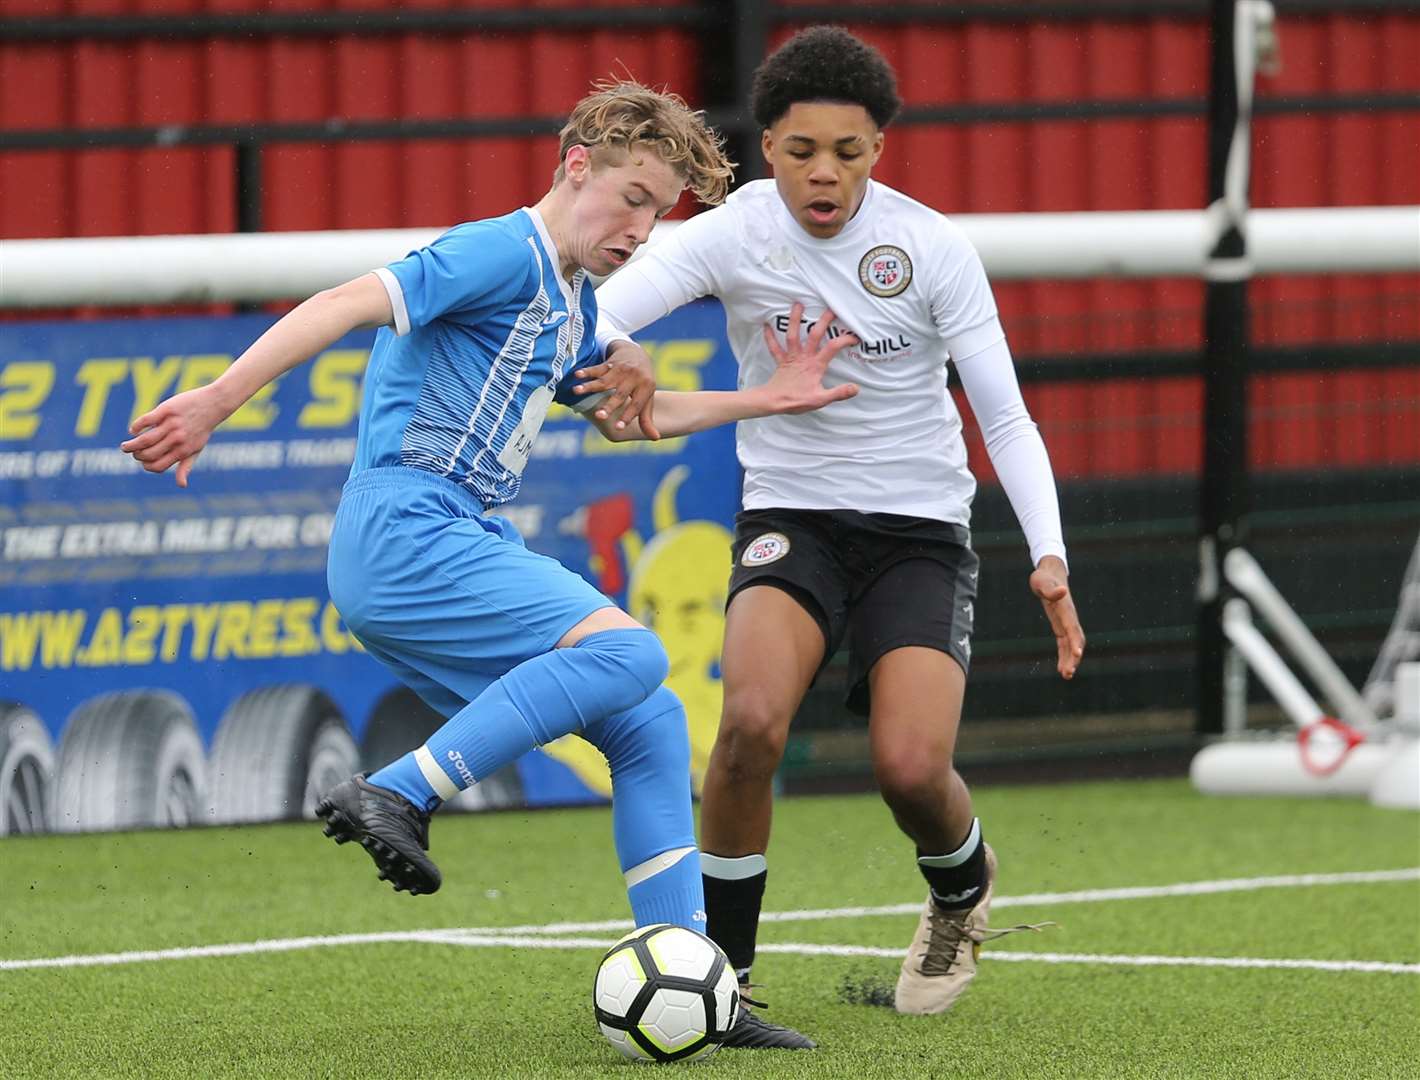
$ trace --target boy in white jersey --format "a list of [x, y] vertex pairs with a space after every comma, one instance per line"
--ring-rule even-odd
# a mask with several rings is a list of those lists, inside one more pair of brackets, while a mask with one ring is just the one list
[[[975, 482], [968, 470], [960, 418], [946, 387], [946, 362], [953, 359], [992, 459], [1028, 540], [1033, 568], [1029, 579], [1056, 636], [1058, 673], [1072, 678], [1085, 644], [1069, 591], [1054, 480], [1045, 448], [1023, 404], [993, 298], [979, 259], [964, 235], [942, 215], [869, 178], [899, 104], [892, 72], [879, 54], [843, 30], [819, 26], [796, 35], [758, 69], [752, 104], [775, 179], [746, 184], [721, 207], [694, 218], [598, 290], [604, 325], [631, 332], [700, 295], [721, 299], [743, 386], [759, 385], [775, 368], [759, 332], [765, 322], [784, 330], [830, 309], [837, 315], [829, 333], [854, 333], [860, 342], [835, 357], [824, 384], [855, 382], [858, 396], [816, 413], [740, 422], [737, 448], [745, 473], [743, 510], [738, 519], [723, 656], [724, 712], [704, 785], [701, 834], [709, 928], [747, 982], [765, 881], [773, 783], [792, 717], [815, 677], [846, 637], [850, 656], [850, 706], [867, 714], [876, 780], [899, 825], [912, 841], [930, 892], [897, 985], [896, 1007], [907, 1014], [944, 1012], [974, 977], [978, 944], [991, 935], [986, 922], [996, 864], [952, 759], [969, 661], [978, 564], [967, 529]], [[793, 1031], [762, 1024], [753, 1046], [812, 1047]]]
[[[365, 380], [355, 458], [333, 526], [327, 571], [332, 598], [349, 628], [369, 651], [449, 719], [426, 743], [375, 773], [338, 784], [318, 805], [329, 837], [360, 842], [395, 889], [431, 894], [443, 877], [427, 853], [429, 816], [443, 801], [543, 743], [575, 731], [606, 753], [613, 774], [614, 841], [636, 922], [704, 926], [703, 896], [691, 814], [688, 735], [682, 706], [663, 685], [668, 663], [660, 642], [577, 574], [525, 548], [509, 522], [489, 512], [515, 495], [543, 417], [575, 367], [601, 359], [593, 335], [598, 311], [586, 273], [606, 274], [626, 261], [689, 184], [706, 202], [721, 200], [731, 171], [716, 138], [679, 98], [626, 83], [604, 87], [579, 102], [561, 136], [561, 160], [551, 189], [535, 206], [456, 227], [404, 259], [310, 298], [276, 323], [213, 384], [171, 398], [135, 421], [125, 449], [153, 473], [175, 467], [182, 486], [215, 427], [261, 387], [360, 326], [379, 326]], [[828, 359], [848, 342], [823, 342], [821, 330], [803, 348], [795, 332], [780, 351], [785, 366], [769, 391], [659, 395], [663, 430], [673, 435], [782, 409], [815, 408], [854, 392], [819, 384]]]

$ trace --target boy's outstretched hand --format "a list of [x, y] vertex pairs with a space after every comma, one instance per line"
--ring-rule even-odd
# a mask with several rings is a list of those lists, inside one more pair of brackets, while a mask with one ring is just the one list
[[850, 332], [839, 333], [825, 342], [825, 337], [835, 317], [828, 309], [811, 325], [806, 342], [801, 341], [800, 330], [804, 309], [802, 303], [792, 305], [784, 344], [780, 344], [772, 328], [766, 324], [763, 329], [766, 346], [778, 367], [763, 388], [775, 397], [775, 412], [792, 414], [812, 411], [834, 402], [851, 398], [859, 392], [855, 383], [845, 383], [825, 388], [823, 381], [830, 362], [839, 352], [858, 343], [858, 338]]
[[207, 443], [213, 431], [227, 416], [211, 387], [204, 386], [176, 395], [134, 420], [129, 430], [134, 437], [121, 444], [120, 449], [132, 455], [148, 472], [161, 473], [177, 464], [176, 483], [185, 488], [197, 456]]

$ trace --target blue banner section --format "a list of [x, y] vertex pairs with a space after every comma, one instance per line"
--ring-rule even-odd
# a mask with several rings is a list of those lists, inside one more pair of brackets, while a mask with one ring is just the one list
[[[10, 746], [32, 747], [31, 767], [0, 778], [0, 785], [22, 783], [31, 773], [49, 786], [42, 827], [71, 828], [177, 823], [177, 818], [133, 821], [67, 805], [95, 787], [107, 741], [145, 742], [155, 759], [187, 740], [207, 756], [200, 762], [189, 748], [185, 777], [156, 776], [159, 786], [186, 782], [191, 813], [221, 821], [295, 814], [323, 768], [337, 770], [399, 745], [420, 743], [434, 719], [347, 632], [325, 589], [325, 556], [331, 521], [352, 458], [362, 376], [373, 334], [353, 334], [270, 386], [228, 419], [199, 458], [189, 489], [145, 472], [118, 449], [133, 419], [172, 394], [210, 382], [272, 322], [270, 316], [9, 324], [0, 339], [0, 759]], [[555, 406], [535, 446], [519, 499], [501, 511], [517, 524], [530, 546], [577, 570], [662, 635], [673, 658], [671, 681], [692, 714], [697, 774], [703, 769], [719, 714], [718, 657], [732, 520], [740, 490], [730, 427], [661, 443], [612, 444], [569, 411]], [[700, 302], [641, 334], [665, 389], [732, 388], [736, 377], [718, 303]], [[570, 738], [523, 764], [478, 798], [539, 804], [600, 798], [608, 789], [604, 763], [592, 748]], [[285, 788], [264, 807], [221, 806], [219, 773], [239, 771], [231, 756], [240, 744], [284, 757]]]

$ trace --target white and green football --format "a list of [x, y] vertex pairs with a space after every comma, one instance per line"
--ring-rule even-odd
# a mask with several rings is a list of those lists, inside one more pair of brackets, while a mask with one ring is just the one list
[[625, 1056], [638, 1061], [672, 1062], [702, 1059], [714, 1053], [738, 1017], [739, 997], [736, 976], [723, 951], [709, 938], [680, 926], [660, 924], [640, 927], [617, 942], [603, 957], [594, 983], [595, 1018], [604, 1036]]

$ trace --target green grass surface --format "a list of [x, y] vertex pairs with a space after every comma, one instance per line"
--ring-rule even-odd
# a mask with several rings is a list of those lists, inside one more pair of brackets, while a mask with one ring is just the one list
[[[891, 985], [896, 959], [762, 954], [754, 970], [776, 1018], [819, 1039], [817, 1053], [724, 1052], [689, 1069], [709, 1075], [811, 1077], [1420, 1077], [1420, 974], [1001, 962], [991, 954], [1033, 952], [1420, 962], [1420, 881], [1301, 887], [998, 909], [995, 924], [1055, 919], [1057, 929], [987, 947], [977, 983], [949, 1016], [911, 1019], [855, 1000], [851, 987]], [[105, 966], [0, 971], [0, 1076], [561, 1077], [636, 1075], [599, 1036], [591, 1019], [589, 989], [598, 954], [594, 949], [520, 949], [399, 942]], [[429, 898], [393, 894], [356, 847], [335, 848], [314, 825], [0, 840], [0, 960], [160, 949], [359, 932], [594, 921], [626, 916], [604, 809], [442, 817], [434, 823], [433, 851], [445, 872], [444, 890]], [[1420, 816], [1340, 801], [1201, 799], [1180, 781], [982, 789], [975, 794], [987, 835], [1002, 857], [998, 896], [1279, 875], [1393, 869], [1420, 865]], [[905, 904], [926, 895], [908, 849], [879, 800], [865, 796], [784, 800], [777, 810], [767, 910]], [[765, 924], [760, 941], [905, 948], [915, 917], [898, 915]]]

